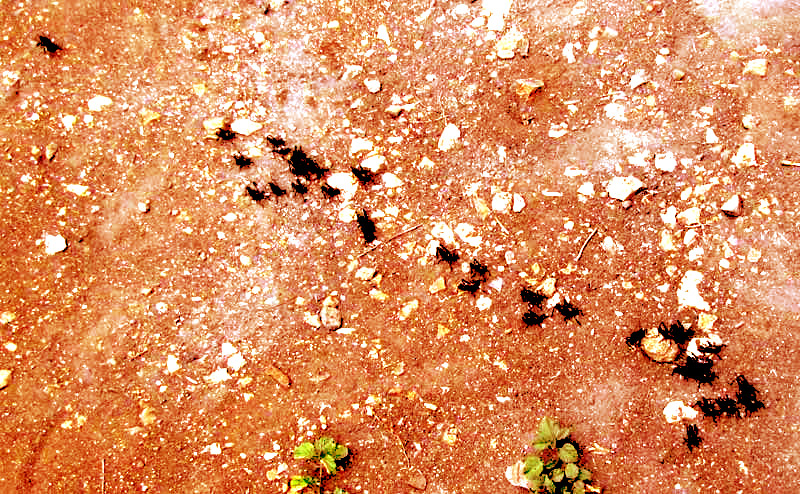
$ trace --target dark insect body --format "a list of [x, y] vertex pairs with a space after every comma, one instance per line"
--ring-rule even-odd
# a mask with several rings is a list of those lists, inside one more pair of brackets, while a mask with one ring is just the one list
[[295, 193], [302, 195], [306, 194], [308, 191], [308, 186], [304, 183], [300, 182], [300, 180], [294, 180], [296, 181], [292, 182], [291, 186]]
[[280, 137], [267, 136], [267, 141], [271, 147], [275, 150], [281, 150], [286, 149], [286, 141]]
[[695, 334], [694, 330], [685, 328], [683, 324], [678, 321], [673, 321], [668, 328], [663, 322], [659, 324], [658, 331], [664, 337], [672, 340], [679, 345], [685, 345]]
[[272, 194], [276, 197], [280, 197], [286, 195], [287, 191], [275, 183], [271, 181], [268, 185]]
[[522, 317], [522, 321], [528, 326], [541, 326], [541, 325], [547, 317], [545, 314], [541, 314], [536, 312], [532, 310], [529, 310], [524, 313]]
[[721, 416], [722, 412], [718, 405], [716, 400], [710, 399], [703, 397], [701, 400], [695, 403], [695, 406], [698, 406], [704, 415], [711, 418], [716, 422], [717, 418]]
[[264, 201], [267, 197], [267, 193], [260, 188], [255, 182], [253, 182], [246, 186], [246, 191], [249, 197], [256, 202], [260, 202]]
[[249, 157], [237, 153], [233, 155], [234, 160], [235, 164], [240, 168], [238, 169], [244, 169], [249, 167], [253, 164], [253, 160]]
[[326, 183], [323, 183], [320, 188], [321, 192], [329, 199], [331, 199], [341, 194], [341, 190], [330, 185]]
[[639, 346], [646, 333], [645, 329], [638, 329], [630, 334], [625, 340], [628, 346], [633, 347]]
[[719, 410], [721, 415], [726, 415], [731, 417], [739, 415], [739, 411], [738, 404], [735, 399], [728, 396], [723, 396], [716, 399], [716, 406]]
[[700, 352], [708, 354], [716, 354], [720, 353], [724, 346], [724, 344], [716, 344], [713, 342], [702, 342], [698, 343], [697, 347]]
[[471, 260], [469, 265], [470, 273], [470, 277], [474, 280], [479, 280], [484, 281], [488, 278], [489, 270], [487, 266], [476, 259]]
[[699, 433], [699, 429], [697, 425], [691, 424], [686, 424], [686, 437], [684, 438], [684, 442], [688, 448], [690, 452], [699, 447], [703, 440]]
[[527, 287], [523, 287], [520, 294], [523, 301], [532, 307], [541, 308], [542, 304], [547, 300], [546, 296], [531, 289]]
[[673, 374], [677, 374], [687, 379], [691, 379], [703, 384], [708, 384], [713, 383], [716, 379], [716, 374], [713, 370], [713, 362], [709, 359], [698, 358], [689, 356], [684, 363], [679, 365], [673, 370]]
[[376, 179], [376, 174], [370, 170], [359, 167], [352, 167], [351, 171], [358, 181], [360, 183], [365, 186], [375, 183]]
[[289, 154], [288, 161], [290, 171], [294, 176], [303, 177], [310, 180], [314, 179], [318, 179], [324, 175], [327, 170], [320, 165], [305, 153], [301, 148], [296, 146]]
[[560, 302], [555, 305], [554, 309], [558, 312], [563, 316], [565, 321], [573, 320], [580, 325], [580, 323], [577, 319], [577, 317], [583, 315], [583, 313], [580, 309], [569, 302]]
[[236, 138], [236, 132], [232, 131], [228, 125], [218, 128], [215, 134], [218, 140], [227, 141], [232, 140]]
[[737, 402], [741, 405], [744, 410], [745, 415], [749, 415], [765, 407], [764, 403], [758, 399], [758, 391], [747, 380], [743, 375], [737, 376], [735, 381], [739, 389], [736, 395]]
[[459, 255], [454, 251], [452, 251], [445, 247], [440, 245], [436, 249], [436, 254], [437, 262], [444, 262], [450, 265], [452, 269], [452, 264], [458, 261]]
[[376, 240], [376, 227], [374, 222], [368, 215], [364, 209], [357, 213], [357, 222], [360, 228], [365, 241], [365, 243], [370, 243]]
[[52, 55], [62, 50], [62, 47], [54, 42], [49, 38], [45, 36], [39, 35], [38, 38], [37, 47], [42, 47], [45, 52]]
[[463, 279], [459, 283], [457, 287], [459, 290], [474, 294], [479, 289], [481, 282], [480, 280], [470, 279], [471, 280]]

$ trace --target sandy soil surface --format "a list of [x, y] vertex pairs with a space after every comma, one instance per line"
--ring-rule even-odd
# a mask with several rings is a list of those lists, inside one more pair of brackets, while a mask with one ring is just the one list
[[[522, 457], [544, 415], [570, 425], [594, 484], [609, 493], [795, 493], [800, 463], [800, 418], [797, 389], [800, 297], [797, 215], [800, 207], [800, 5], [792, 1], [477, 1], [103, 2], [23, 1], [0, 8], [0, 90], [1, 212], [0, 370], [0, 492], [286, 492], [290, 477], [305, 470], [291, 453], [302, 440], [328, 435], [351, 450], [344, 468], [325, 486], [353, 493], [524, 493], [506, 481], [505, 468]], [[716, 334], [725, 344], [714, 360], [714, 382], [699, 383], [673, 372], [681, 361], [658, 364], [625, 340], [634, 332], [681, 320], [699, 335]], [[744, 376], [759, 392], [761, 411], [693, 419], [703, 442], [691, 450], [685, 444], [686, 423], [667, 423], [662, 412], [669, 401], [698, 402], [736, 393], [735, 377]], [[546, 294], [541, 325], [526, 325], [521, 289]], [[366, 243], [358, 219], [360, 213], [374, 221], [376, 241]], [[459, 255], [457, 262], [436, 262], [440, 245]], [[553, 311], [560, 301], [582, 312], [572, 319]], [[359, 184], [352, 167], [374, 171], [371, 183]], [[472, 259], [489, 268], [485, 276], [469, 273]]]

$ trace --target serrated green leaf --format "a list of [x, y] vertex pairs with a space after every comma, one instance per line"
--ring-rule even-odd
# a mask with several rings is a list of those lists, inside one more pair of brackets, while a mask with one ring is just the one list
[[575, 479], [579, 474], [579, 468], [576, 464], [572, 463], [567, 463], [564, 468], [564, 472], [567, 478], [571, 479]]
[[564, 476], [564, 472], [563, 470], [559, 468], [560, 469], [555, 469], [551, 472], [549, 476], [552, 481], [552, 482], [557, 483], [561, 482], [563, 480]]
[[544, 476], [543, 479], [542, 485], [546, 490], [546, 491], [550, 493], [554, 493], [555, 491], [555, 485], [553, 481], [547, 476]]
[[539, 476], [543, 471], [544, 465], [541, 459], [537, 456], [533, 455], [530, 455], [525, 458], [524, 463], [523, 472], [528, 479], [534, 478]]
[[582, 481], [586, 481], [591, 480], [591, 473], [589, 470], [581, 468], [579, 474], [578, 479]]
[[332, 438], [325, 436], [318, 438], [315, 443], [315, 447], [320, 456], [327, 454], [332, 454], [336, 447], [336, 442]]
[[334, 458], [330, 454], [326, 454], [320, 457], [320, 461], [325, 468], [328, 474], [334, 474], [336, 471], [336, 463]]
[[337, 444], [335, 449], [332, 454], [332, 455], [336, 461], [340, 460], [347, 456], [349, 453], [349, 451], [347, 447], [343, 445], [339, 444]]
[[313, 444], [309, 442], [304, 442], [297, 446], [294, 450], [294, 459], [312, 459], [316, 456], [315, 448]]
[[557, 432], [557, 438], [558, 440], [562, 440], [568, 437], [572, 430], [572, 428], [570, 427], [560, 427], [558, 431]]
[[541, 443], [546, 443], [552, 445], [548, 447], [554, 447], [558, 432], [558, 423], [553, 419], [549, 417], [543, 417], [540, 422], [538, 432], [534, 442]]
[[551, 460], [546, 463], [545, 464], [544, 469], [545, 471], [549, 471], [553, 469], [557, 466], [558, 462], [558, 460], [553, 459], [555, 460]]
[[539, 440], [541, 439], [536, 439], [532, 444], [533, 448], [537, 451], [542, 451], [550, 447], [551, 447], [551, 443], [549, 441]]
[[291, 494], [300, 493], [307, 487], [314, 485], [315, 478], [307, 476], [293, 476], [290, 481], [290, 488], [289, 493]]
[[558, 455], [561, 460], [565, 463], [575, 463], [578, 459], [578, 454], [576, 449], [571, 443], [567, 443], [559, 449]]

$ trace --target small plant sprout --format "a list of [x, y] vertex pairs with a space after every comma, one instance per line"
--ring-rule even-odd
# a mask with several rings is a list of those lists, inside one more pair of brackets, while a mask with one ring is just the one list
[[[336, 464], [350, 453], [347, 447], [338, 443], [330, 437], [321, 437], [312, 443], [307, 441], [300, 444], [294, 451], [294, 458], [308, 461], [315, 465], [315, 471], [311, 474], [293, 476], [290, 481], [289, 494], [295, 494], [308, 492], [319, 494], [323, 493], [323, 485], [328, 478], [334, 476], [341, 465]], [[337, 487], [332, 494], [347, 494], [344, 490]]]
[[562, 427], [556, 420], [545, 416], [540, 422], [537, 433], [532, 444], [534, 452], [526, 456], [523, 461], [523, 471], [530, 491], [536, 493], [558, 493], [583, 494], [587, 492], [599, 492], [600, 490], [590, 485], [591, 479], [591, 473], [588, 469], [582, 468], [578, 465], [579, 455], [578, 447], [569, 439], [571, 428]]

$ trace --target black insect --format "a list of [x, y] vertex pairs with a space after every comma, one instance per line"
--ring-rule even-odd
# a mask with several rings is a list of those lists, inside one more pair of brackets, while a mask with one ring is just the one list
[[716, 400], [703, 397], [701, 400], [695, 403], [695, 406], [698, 406], [704, 415], [711, 418], [716, 422], [717, 418], [722, 415], [722, 411], [718, 405]]
[[523, 301], [531, 307], [541, 308], [542, 304], [547, 300], [546, 296], [527, 287], [523, 287], [520, 294]]
[[376, 227], [374, 222], [368, 215], [363, 209], [357, 213], [357, 222], [360, 228], [365, 241], [365, 243], [370, 243], [376, 240]]
[[270, 146], [275, 150], [285, 150], [283, 149], [289, 150], [286, 147], [286, 141], [280, 137], [267, 136], [266, 139]]
[[341, 190], [330, 185], [324, 182], [320, 187], [321, 192], [329, 199], [331, 199], [341, 194]]
[[436, 254], [437, 262], [444, 262], [448, 264], [452, 267], [452, 264], [458, 261], [459, 257], [458, 253], [440, 245], [436, 249]]
[[691, 424], [686, 424], [686, 437], [684, 438], [684, 442], [688, 448], [690, 452], [699, 447], [703, 440], [699, 433], [699, 429], [697, 425]]
[[726, 415], [730, 417], [739, 416], [739, 411], [738, 404], [736, 400], [728, 396], [724, 396], [716, 398], [716, 405], [722, 415]]
[[697, 346], [697, 347], [700, 352], [708, 354], [716, 354], [720, 353], [724, 346], [724, 344], [718, 344], [712, 341], [700, 341]]
[[255, 181], [250, 184], [246, 186], [246, 191], [250, 198], [255, 201], [259, 203], [263, 201], [267, 198], [267, 193], [258, 186]]
[[709, 384], [715, 381], [717, 376], [713, 369], [713, 361], [709, 359], [689, 356], [683, 364], [679, 365], [673, 370], [673, 374], [677, 374], [687, 379], [691, 379], [703, 384]]
[[233, 140], [236, 136], [236, 133], [230, 129], [230, 126], [226, 124], [221, 127], [217, 129], [215, 134], [218, 140], [227, 141]]
[[522, 321], [528, 326], [541, 326], [541, 325], [547, 317], [546, 314], [541, 314], [536, 312], [532, 310], [527, 310], [522, 317]]
[[471, 279], [484, 281], [488, 278], [489, 270], [487, 266], [476, 259], [470, 260], [469, 267], [470, 271], [469, 272]]
[[739, 404], [744, 410], [745, 415], [749, 415], [759, 410], [764, 408], [764, 403], [758, 399], [758, 390], [750, 384], [744, 376], [741, 375], [737, 376], [735, 381], [739, 389], [736, 394], [736, 398]]
[[659, 324], [658, 331], [664, 337], [672, 340], [679, 345], [684, 345], [694, 336], [695, 332], [691, 328], [687, 329], [683, 324], [678, 321], [674, 321], [668, 326], [663, 322]]
[[308, 191], [308, 187], [305, 183], [301, 182], [299, 179], [292, 182], [291, 186], [292, 188], [297, 194], [302, 195], [306, 194]]
[[52, 55], [62, 50], [62, 47], [54, 42], [48, 37], [39, 34], [38, 38], [37, 47], [42, 47], [45, 52]]
[[272, 194], [277, 198], [286, 195], [287, 191], [275, 183], [271, 181], [268, 185]]
[[560, 302], [555, 305], [554, 310], [558, 312], [563, 316], [565, 321], [575, 320], [576, 323], [580, 325], [580, 321], [578, 321], [577, 317], [583, 315], [582, 310], [575, 306], [571, 303], [567, 301], [563, 302]]
[[234, 162], [240, 169], [244, 169], [249, 167], [254, 164], [252, 158], [237, 153], [233, 155]]
[[471, 279], [462, 279], [459, 283], [457, 287], [459, 290], [474, 294], [480, 288], [481, 280]]
[[311, 180], [312, 179], [318, 179], [324, 175], [327, 170], [320, 165], [305, 153], [301, 148], [296, 146], [288, 155], [288, 162], [290, 171], [293, 175]]
[[628, 346], [633, 347], [639, 346], [642, 340], [646, 334], [646, 330], [640, 328], [632, 333], [627, 337], [626, 337], [625, 341]]
[[360, 167], [352, 167], [351, 170], [353, 174], [356, 178], [362, 185], [367, 186], [373, 184], [376, 180], [376, 174], [370, 170]]

